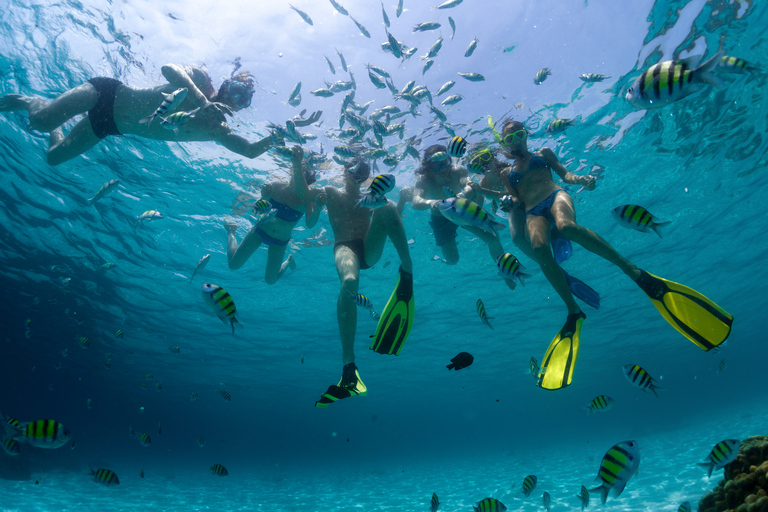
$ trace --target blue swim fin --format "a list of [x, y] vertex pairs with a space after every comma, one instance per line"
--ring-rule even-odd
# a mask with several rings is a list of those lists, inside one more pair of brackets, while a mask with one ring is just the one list
[[552, 248], [555, 260], [558, 265], [570, 258], [573, 254], [571, 241], [563, 236], [556, 227], [553, 227], [551, 231], [550, 238]]
[[600, 294], [580, 280], [570, 275], [564, 271], [568, 284], [570, 290], [573, 295], [583, 301], [588, 305], [598, 310], [600, 306]]

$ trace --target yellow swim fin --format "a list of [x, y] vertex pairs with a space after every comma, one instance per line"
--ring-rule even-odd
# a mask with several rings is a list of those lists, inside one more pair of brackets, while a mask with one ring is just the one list
[[555, 390], [564, 388], [571, 384], [573, 373], [578, 357], [580, 345], [580, 330], [586, 315], [582, 312], [575, 314], [569, 314], [564, 325], [549, 345], [541, 364], [537, 377], [537, 386], [550, 390]]
[[638, 285], [649, 297], [654, 305], [666, 320], [678, 331], [703, 350], [708, 351], [724, 343], [730, 334], [733, 320], [731, 315], [705, 296], [694, 290], [678, 283], [660, 278], [641, 270], [641, 276], [635, 281]]
[[370, 349], [378, 353], [399, 355], [409, 335], [413, 323], [414, 313], [413, 276], [401, 268], [399, 270], [399, 276], [395, 289], [380, 316]]
[[356, 395], [363, 396], [367, 395], [367, 389], [360, 377], [355, 363], [349, 363], [343, 367], [343, 373], [338, 385], [331, 385], [328, 389], [314, 405], [318, 408], [325, 408], [336, 401]]

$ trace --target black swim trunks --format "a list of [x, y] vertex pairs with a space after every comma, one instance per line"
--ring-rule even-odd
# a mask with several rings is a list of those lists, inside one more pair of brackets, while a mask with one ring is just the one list
[[114, 120], [114, 114], [113, 110], [116, 91], [121, 82], [115, 79], [102, 77], [95, 77], [88, 81], [96, 90], [98, 94], [98, 98], [95, 106], [87, 112], [93, 132], [100, 140], [110, 135], [121, 135]]
[[360, 266], [360, 270], [371, 268], [366, 262], [365, 258], [364, 241], [361, 239], [349, 240], [351, 241], [338, 242], [334, 244], [334, 254], [337, 247], [342, 246], [348, 247], [355, 255], [359, 262]]
[[458, 225], [450, 221], [442, 215], [432, 215], [430, 218], [429, 223], [432, 228], [437, 246], [443, 246], [453, 241], [457, 236]]

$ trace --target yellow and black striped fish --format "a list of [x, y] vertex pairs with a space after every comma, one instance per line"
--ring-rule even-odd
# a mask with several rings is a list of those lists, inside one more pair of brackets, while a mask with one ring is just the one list
[[588, 410], [590, 413], [607, 411], [611, 409], [615, 401], [611, 397], [604, 395], [599, 395], [592, 400], [587, 406], [584, 406], [584, 409]]
[[361, 294], [354, 295], [350, 293], [349, 295], [353, 299], [357, 306], [369, 311], [373, 319], [377, 319], [381, 316], [374, 311], [372, 302], [368, 299], [365, 295]]
[[180, 352], [180, 347], [177, 345], [173, 345], [169, 347], [169, 351], [174, 354], [179, 354]]
[[678, 509], [678, 512], [690, 512], [693, 510], [689, 501], [686, 501], [682, 503], [681, 504]]
[[580, 491], [576, 496], [580, 501], [582, 511], [589, 505], [590, 497], [588, 489], [582, 485]]
[[122, 330], [118, 329], [115, 332], [115, 336], [118, 338], [123, 338], [124, 336], [124, 334]]
[[82, 349], [86, 349], [90, 347], [90, 342], [88, 338], [84, 336], [83, 336], [78, 339], [78, 343]]
[[148, 434], [144, 433], [140, 433], [138, 437], [139, 443], [143, 446], [149, 446], [151, 443], [151, 438]]
[[726, 360], [722, 359], [724, 360], [720, 360], [719, 365], [718, 374], [722, 373], [727, 366], [727, 364]]
[[30, 422], [21, 422], [16, 426], [11, 426], [7, 423], [6, 429], [13, 439], [41, 448], [55, 449], [60, 447], [67, 443], [72, 437], [68, 429], [62, 424], [54, 420], [43, 419]]
[[466, 140], [459, 136], [454, 136], [449, 142], [447, 146], [447, 153], [452, 157], [459, 158], [463, 156], [466, 152], [469, 144]]
[[3, 450], [11, 456], [18, 456], [20, 453], [20, 447], [18, 442], [15, 439], [9, 438], [2, 441], [2, 446]]
[[254, 204], [253, 209], [254, 214], [258, 215], [267, 213], [273, 208], [270, 202], [264, 199], [260, 199]]
[[708, 477], [711, 477], [712, 471], [721, 469], [734, 460], [739, 452], [741, 441], [737, 439], [727, 439], [717, 443], [712, 449], [704, 461], [696, 464], [708, 468]]
[[227, 470], [223, 465], [219, 464], [215, 464], [209, 468], [213, 473], [221, 477], [226, 476], [228, 476], [228, 472]]
[[657, 397], [656, 389], [663, 389], [656, 385], [656, 381], [641, 367], [637, 365], [628, 364], [623, 367], [624, 373], [629, 382], [646, 392], [649, 388]]
[[499, 270], [499, 274], [506, 279], [513, 281], [517, 278], [524, 287], [525, 285], [524, 278], [533, 277], [529, 274], [523, 272], [524, 268], [520, 263], [515, 256], [509, 253], [503, 253], [496, 258], [496, 263]]
[[720, 79], [712, 73], [723, 55], [719, 53], [697, 68], [701, 55], [689, 57], [681, 60], [673, 60], [661, 62], [650, 67], [640, 75], [626, 93], [626, 99], [638, 108], [659, 108], [679, 100], [699, 90], [702, 84], [709, 84], [719, 87], [723, 85]]
[[668, 221], [661, 222], [646, 209], [641, 206], [631, 204], [627, 204], [614, 208], [611, 213], [622, 226], [642, 232], [648, 232], [652, 229], [660, 238], [664, 238], [661, 229], [672, 222]]
[[570, 126], [575, 126], [575, 120], [571, 119], [565, 119], [559, 118], [549, 124], [545, 130], [548, 133], [557, 133], [562, 132]]
[[495, 317], [489, 317], [486, 312], [483, 301], [479, 298], [476, 303], [476, 308], [477, 312], [481, 319], [483, 323], [493, 330], [491, 323], [490, 325], [490, 320]]
[[540, 85], [545, 81], [548, 76], [552, 74], [551, 70], [548, 68], [543, 68], [539, 71], [538, 71], [533, 80], [533, 81], [536, 85]]
[[368, 189], [368, 193], [375, 199], [384, 195], [394, 189], [397, 180], [393, 174], [380, 174], [373, 179]]
[[492, 498], [486, 498], [478, 502], [474, 507], [474, 512], [503, 512], [507, 510], [507, 507], [503, 503], [496, 499]]
[[598, 472], [597, 479], [601, 481], [601, 485], [588, 491], [592, 492], [599, 491], [601, 495], [602, 504], [605, 504], [609, 490], [614, 492], [614, 497], [618, 497], [631, 477], [636, 473], [640, 462], [640, 458], [639, 445], [635, 440], [621, 442], [615, 445], [608, 450], [603, 458]]
[[525, 497], [529, 497], [532, 492], [535, 488], [537, 484], [537, 477], [534, 475], [529, 475], [525, 477], [522, 485], [522, 489], [524, 493]]
[[219, 393], [223, 400], [228, 401], [226, 402], [231, 402], [231, 397], [230, 393], [224, 390], [218, 390]]
[[112, 470], [99, 468], [101, 469], [91, 470], [91, 474], [94, 478], [94, 481], [106, 485], [119, 485], [119, 478]]
[[232, 329], [233, 335], [235, 331], [235, 324], [241, 325], [236, 318], [236, 307], [231, 297], [228, 292], [218, 285], [204, 283], [202, 286], [202, 293], [205, 303], [214, 310], [215, 314], [225, 323], [230, 322]]
[[733, 56], [723, 55], [718, 63], [717, 70], [719, 72], [734, 73], [745, 74], [756, 70], [756, 68], [743, 59]]
[[600, 82], [612, 77], [599, 74], [591, 73], [587, 73], [579, 76], [580, 79], [585, 82], [590, 83]]
[[430, 503], [430, 511], [433, 512], [437, 512], [437, 511], [439, 507], [439, 501], [438, 497], [436, 493], [433, 493]]

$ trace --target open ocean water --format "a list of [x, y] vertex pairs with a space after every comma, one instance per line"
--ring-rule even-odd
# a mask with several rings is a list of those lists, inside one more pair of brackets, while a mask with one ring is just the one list
[[[386, 40], [380, 1], [344, 0], [340, 3], [371, 33], [370, 39], [326, 0], [296, 0], [293, 5], [312, 16], [307, 25], [287, 2], [98, 0], [49, 2], [0, 0], [0, 95], [15, 93], [51, 98], [95, 76], [109, 76], [139, 88], [162, 84], [161, 65], [172, 63], [206, 66], [216, 87], [238, 62], [258, 80], [253, 104], [229, 121], [237, 133], [253, 141], [268, 134], [267, 122], [283, 123], [303, 109], [323, 111], [322, 124], [300, 130], [319, 136], [305, 147], [331, 154], [342, 94], [319, 99], [308, 92], [347, 77], [335, 53], [342, 52], [357, 82], [356, 101], [377, 108], [394, 102], [388, 89], [376, 89], [367, 76], [366, 63], [384, 67], [399, 89], [410, 79], [434, 91], [450, 79], [465, 100], [444, 110], [457, 133], [472, 142], [489, 139], [486, 117], [522, 119], [533, 132], [529, 147], [551, 146], [570, 172], [604, 171], [595, 192], [579, 192], [571, 185], [579, 222], [600, 234], [640, 268], [692, 287], [716, 301], [736, 318], [725, 348], [704, 353], [669, 326], [637, 287], [610, 264], [577, 246], [564, 267], [602, 293], [602, 308], [586, 310], [579, 361], [571, 387], [552, 393], [535, 387], [527, 362], [541, 357], [567, 312], [535, 263], [514, 248], [506, 229], [501, 240], [534, 276], [513, 292], [504, 286], [482, 242], [459, 230], [460, 263], [450, 267], [432, 258], [438, 253], [425, 212], [405, 207], [404, 222], [413, 260], [417, 320], [400, 357], [381, 356], [366, 349], [377, 323], [362, 311], [358, 316], [357, 363], [369, 393], [316, 410], [313, 402], [339, 377], [341, 362], [335, 311], [338, 285], [331, 248], [317, 243], [332, 238], [326, 214], [312, 230], [296, 228], [290, 250], [299, 265], [271, 287], [264, 282], [265, 246], [238, 271], [227, 268], [225, 221], [236, 218], [239, 240], [251, 225], [236, 203], [257, 196], [262, 182], [288, 176], [285, 164], [271, 152], [251, 161], [212, 143], [166, 143], [129, 136], [108, 138], [83, 155], [51, 168], [44, 159], [49, 135], [28, 129], [26, 113], [0, 113], [0, 308], [0, 412], [23, 421], [50, 418], [66, 424], [76, 441], [53, 451], [22, 444], [17, 458], [0, 451], [0, 511], [427, 511], [433, 491], [440, 495], [440, 511], [467, 511], [484, 497], [498, 498], [511, 510], [543, 510], [542, 491], [552, 495], [552, 510], [577, 510], [579, 486], [592, 487], [603, 453], [620, 441], [636, 439], [643, 461], [623, 493], [602, 507], [594, 493], [588, 510], [675, 511], [683, 500], [695, 504], [721, 477], [696, 466], [719, 440], [768, 434], [765, 327], [768, 244], [764, 186], [768, 161], [766, 63], [768, 3], [750, 0], [526, 1], [467, 0], [450, 9], [432, 9], [436, 2], [406, 0], [400, 17], [392, 0], [383, 3], [395, 38], [420, 50], [402, 64], [379, 46]], [[720, 51], [745, 59], [759, 69], [746, 75], [721, 75], [725, 87], [711, 87], [659, 110], [637, 110], [623, 96], [640, 72], [658, 61]], [[361, 274], [360, 290], [382, 309], [396, 280], [397, 255], [389, 244], [379, 264]], [[670, 224], [664, 238], [619, 227], [609, 212], [624, 203], [640, 204]], [[201, 282], [219, 283], [233, 296], [242, 325], [234, 335], [200, 299]], [[405, 117], [405, 136], [423, 138], [418, 150], [447, 139], [423, 104], [420, 117]], [[642, 365], [660, 383], [659, 398], [630, 386], [621, 371], [629, 363]], [[105, 488], [89, 477], [88, 467], [115, 470], [121, 485]], [[582, 408], [600, 393], [615, 398], [612, 410], [590, 415]], [[395, 169], [399, 187], [413, 184], [415, 160], [407, 158]], [[474, 365], [457, 373], [444, 366], [462, 350], [474, 354]], [[109, 196], [88, 207], [87, 200], [106, 182], [117, 177], [122, 185]], [[420, 58], [441, 34], [444, 45], [426, 74]], [[543, 130], [556, 117], [578, 120], [559, 136]], [[526, 474], [538, 475], [538, 488], [528, 499], [519, 490]], [[135, 227], [137, 215], [154, 208], [166, 219]], [[483, 326], [474, 308], [481, 297], [495, 328]], [[289, 92], [302, 81], [302, 105], [287, 106]], [[210, 252], [209, 265], [189, 284], [197, 260]], [[584, 72], [611, 76], [589, 86], [578, 78]], [[153, 438], [146, 448], [128, 434], [130, 427]], [[485, 82], [465, 82], [456, 72], [482, 72]], [[319, 182], [329, 184], [341, 168], [326, 165]], [[440, 22], [439, 30], [413, 33], [414, 24]], [[226, 465], [230, 476], [220, 479], [208, 470], [214, 464]], [[546, 66], [553, 74], [537, 86], [533, 76]], [[474, 37], [480, 41], [471, 58], [463, 54]]]

